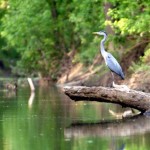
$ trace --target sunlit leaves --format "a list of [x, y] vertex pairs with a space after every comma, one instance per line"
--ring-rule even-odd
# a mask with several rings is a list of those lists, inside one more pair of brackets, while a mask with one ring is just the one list
[[149, 2], [145, 0], [141, 1], [132, 1], [122, 0], [124, 1], [113, 0], [112, 3], [112, 7], [109, 11], [108, 14], [111, 18], [112, 21], [110, 22], [106, 21], [108, 25], [109, 23], [114, 29], [115, 30], [119, 31], [123, 35], [129, 35], [133, 34], [137, 35], [141, 35], [142, 32], [148, 34], [149, 31], [150, 33], [150, 24], [149, 19], [150, 21], [150, 14], [149, 16], [150, 10], [149, 11], [150, 4]]
[[[144, 55], [141, 59], [143, 63], [145, 63], [150, 64], [150, 48], [146, 50]], [[149, 45], [149, 47], [150, 47], [150, 46]]]

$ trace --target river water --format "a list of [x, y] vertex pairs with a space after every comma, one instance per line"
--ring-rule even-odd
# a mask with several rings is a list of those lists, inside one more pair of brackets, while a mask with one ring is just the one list
[[145, 116], [140, 115], [136, 117], [128, 119], [117, 119], [109, 113], [110, 109], [116, 112], [122, 112], [123, 110], [120, 106], [114, 105], [95, 102], [75, 102], [69, 99], [63, 92], [63, 91], [55, 86], [36, 89], [35, 94], [31, 94], [29, 88], [21, 88], [17, 93], [4, 91], [0, 91], [0, 150], [150, 150], [150, 118]]

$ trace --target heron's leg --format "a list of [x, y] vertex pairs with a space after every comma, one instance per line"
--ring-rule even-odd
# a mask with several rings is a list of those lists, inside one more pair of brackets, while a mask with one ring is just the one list
[[113, 72], [111, 72], [112, 76], [112, 87], [115, 87], [114, 79], [114, 75]]
[[115, 80], [113, 72], [111, 72], [112, 76], [112, 87], [117, 88], [119, 87], [117, 86], [119, 85], [115, 84]]
[[113, 79], [112, 83], [112, 87], [116, 88], [122, 91], [126, 91], [129, 92], [131, 90], [125, 85], [119, 85], [115, 84], [114, 80], [114, 76], [113, 72], [111, 72], [112, 76], [112, 81]]
[[114, 76], [113, 72], [111, 72], [112, 76], [112, 80], [114, 81]]

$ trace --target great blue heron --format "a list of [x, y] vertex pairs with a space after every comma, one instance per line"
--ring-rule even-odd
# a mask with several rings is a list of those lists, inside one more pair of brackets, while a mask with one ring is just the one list
[[[106, 64], [108, 67], [112, 72], [113, 79], [114, 80], [114, 79], [113, 72], [120, 76], [122, 80], [123, 79], [125, 78], [124, 74], [120, 65], [117, 61], [112, 55], [112, 54], [109, 53], [105, 51], [104, 44], [106, 40], [107, 36], [107, 33], [104, 31], [98, 31], [100, 32], [95, 32], [92, 34], [102, 35], [105, 37], [101, 40], [100, 45], [100, 50], [102, 55], [104, 59]], [[113, 84], [114, 84], [114, 82], [113, 80]]]

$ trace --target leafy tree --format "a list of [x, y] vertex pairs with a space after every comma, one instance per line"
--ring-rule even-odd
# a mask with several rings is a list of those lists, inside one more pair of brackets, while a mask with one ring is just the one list
[[[12, 65], [13, 66], [14, 65], [16, 60], [18, 57], [18, 53], [16, 53], [16, 52], [13, 48], [10, 52], [9, 50], [10, 50], [7, 46], [7, 42], [1, 35], [0, 33], [0, 68], [2, 70], [3, 70], [7, 71], [7, 73], [10, 69]], [[1, 0], [0, 3], [0, 32], [2, 31], [2, 19], [6, 13], [7, 9], [7, 1]], [[2, 75], [4, 73], [1, 71]]]
[[106, 21], [106, 24], [109, 24], [114, 30], [116, 32], [121, 34], [121, 36], [127, 36], [129, 35], [136, 38], [141, 37], [139, 38], [144, 38], [144, 36], [149, 36], [150, 28], [149, 29], [150, 24], [149, 19], [150, 21], [150, 15], [149, 17], [150, 12], [150, 8], [149, 10], [150, 5], [149, 1], [145, 0], [135, 1], [131, 1], [125, 0], [121, 1], [115, 0], [108, 1], [112, 4], [112, 6], [111, 10], [110, 8], [108, 14], [111, 18], [111, 21]]
[[[88, 0], [79, 4], [77, 0], [71, 1], [67, 0], [62, 2], [62, 1], [49, 0], [45, 1], [37, 1], [35, 0], [31, 1], [27, 0], [23, 1], [19, 0], [9, 0], [7, 6], [7, 12], [2, 20], [3, 24], [3, 30], [1, 34], [7, 41], [7, 49], [15, 48], [20, 55], [20, 61], [18, 61], [17, 70], [20, 68], [18, 72], [22, 71], [35, 73], [39, 72], [44, 76], [56, 74], [56, 72], [59, 67], [60, 61], [63, 56], [69, 51], [73, 48], [77, 49], [81, 49], [81, 51], [86, 48], [88, 49], [93, 37], [92, 32], [98, 29], [98, 25], [97, 20], [102, 17], [101, 13], [97, 12], [101, 9], [97, 5], [101, 4], [96, 0], [92, 2]], [[88, 56], [87, 54], [83, 52], [83, 56]], [[97, 26], [93, 25], [97, 24]]]
[[[126, 39], [131, 38], [138, 41], [144, 41], [148, 39], [150, 30], [148, 27], [150, 26], [149, 21], [149, 9], [150, 3], [146, 0], [134, 1], [122, 0], [124, 1], [114, 0], [102, 0], [104, 1], [96, 0], [91, 1], [89, 0], [85, 0], [80, 2], [77, 0], [63, 0], [65, 1], [57, 0], [45, 0], [41, 1], [33, 0], [32, 1], [28, 0], [20, 1], [22, 0], [6, 0], [8, 1], [1, 0], [5, 6], [2, 13], [0, 11], [1, 23], [1, 35], [2, 43], [1, 53], [4, 49], [8, 53], [12, 53], [13, 57], [17, 59], [17, 65], [13, 67], [14, 72], [21, 74], [22, 73], [39, 74], [42, 76], [47, 76], [56, 77], [61, 67], [61, 61], [64, 56], [73, 49], [77, 50], [78, 52], [75, 58], [75, 61], [83, 62], [87, 64], [93, 61], [93, 59], [97, 53], [97, 39], [92, 34], [92, 32], [105, 29], [107, 25], [111, 26], [113, 30], [118, 36], [113, 39], [117, 39], [117, 43]], [[106, 3], [109, 3], [110, 7], [107, 14], [106, 7]]]
[[74, 9], [70, 15], [70, 21], [74, 23], [75, 25], [74, 31], [76, 35], [76, 38], [78, 38], [80, 42], [80, 46], [78, 46], [78, 48], [80, 51], [79, 55], [77, 55], [77, 60], [85, 63], [92, 62], [97, 52], [96, 46], [95, 39], [92, 33], [93, 32], [104, 29], [104, 22], [105, 18], [104, 13], [103, 1], [95, 0], [92, 1], [88, 0], [79, 2], [78, 0], [73, 0]]
[[27, 0], [23, 1], [19, 0], [10, 0], [8, 3], [8, 7], [7, 12], [3, 18], [3, 30], [0, 34], [7, 39], [7, 43], [10, 49], [11, 48], [15, 48], [20, 55], [21, 57], [20, 61], [18, 61], [18, 66], [23, 67], [26, 72], [30, 72], [32, 70], [33, 73], [36, 69], [40, 72], [46, 71], [48, 67], [46, 63], [49, 55], [44, 52], [50, 53], [50, 54], [54, 52], [46, 50], [49, 49], [49, 45], [52, 45], [52, 42], [50, 38], [49, 39], [50, 32], [48, 29], [50, 26], [50, 22], [46, 21], [51, 19], [50, 18], [50, 14], [48, 10], [48, 5], [45, 4], [47, 3], [41, 2], [31, 1]]

